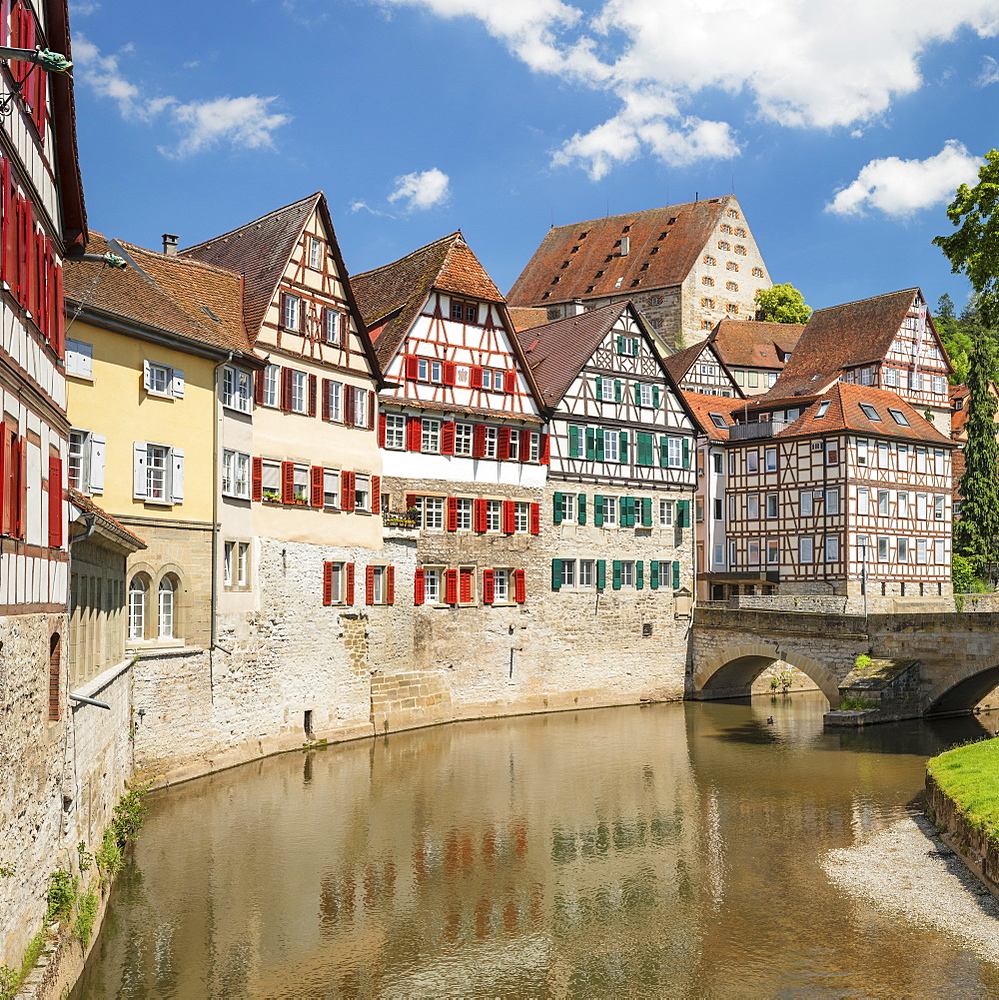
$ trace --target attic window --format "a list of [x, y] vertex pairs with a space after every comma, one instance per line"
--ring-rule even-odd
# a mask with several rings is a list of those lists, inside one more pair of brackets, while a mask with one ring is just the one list
[[599, 278], [603, 276], [605, 272], [604, 270], [600, 270], [595, 274], [595, 278]]
[[677, 219], [677, 217], [671, 217], [668, 221], [667, 225], [672, 225], [676, 223]]
[[619, 238], [614, 244], [615, 247], [620, 247], [622, 244], [622, 242]]
[[663, 231], [657, 239], [661, 240], [665, 238], [669, 235], [668, 231]]
[[588, 231], [583, 231], [585, 232], [580, 233], [577, 238], [581, 240], [585, 239], [588, 235]]
[[206, 306], [202, 305], [201, 308], [213, 321], [217, 322], [221, 322], [216, 314], [210, 309]]
[[859, 405], [863, 413], [870, 421], [877, 422], [883, 422], [875, 407], [868, 403], [861, 402]]
[[586, 288], [586, 292], [588, 293], [593, 291], [595, 286], [591, 285]]
[[546, 291], [542, 296], [543, 299], [546, 299], [550, 297], [550, 291]]
[[610, 254], [605, 257], [605, 263], [607, 263], [613, 260], [615, 256], [616, 255]]
[[560, 277], [561, 276], [557, 275], [552, 279], [551, 284], [554, 285], [560, 282]]
[[568, 267], [570, 262], [566, 259], [561, 266], [561, 269], [564, 269]]
[[640, 283], [640, 279], [634, 279], [631, 283], [631, 287], [637, 287]]
[[621, 285], [623, 280], [623, 275], [622, 277], [618, 277], [616, 281], [614, 287], [618, 289]]
[[578, 252], [579, 248], [578, 244], [577, 246], [572, 247], [570, 253], [574, 253]]
[[831, 400], [824, 400], [819, 403], [818, 409], [815, 415], [815, 419], [820, 419], [825, 417], [831, 404]]
[[725, 418], [722, 414], [711, 412], [709, 415], [715, 427], [720, 428], [725, 428], [727, 425]]
[[904, 413], [900, 410], [889, 407], [888, 412], [896, 423], [901, 426], [910, 426], [909, 422]]
[[640, 270], [643, 271], [648, 270], [649, 266], [648, 262], [642, 264]]
[[622, 232], [622, 233], [626, 233], [630, 232], [631, 226], [627, 225], [623, 227]]

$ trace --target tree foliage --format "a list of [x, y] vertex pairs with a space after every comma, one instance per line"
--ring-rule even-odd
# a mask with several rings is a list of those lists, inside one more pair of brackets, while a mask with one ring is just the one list
[[773, 285], [770, 289], [759, 289], [754, 297], [757, 309], [756, 316], [757, 320], [781, 323], [807, 323], [812, 311], [804, 301], [803, 294], [789, 283]]
[[979, 182], [973, 187], [963, 184], [958, 187], [954, 201], [948, 206], [947, 215], [951, 222], [958, 229], [949, 236], [936, 236], [932, 242], [941, 248], [951, 264], [953, 273], [962, 273], [968, 276], [977, 297], [977, 308], [983, 322], [990, 327], [999, 326], [999, 151], [992, 149], [986, 156], [986, 163], [979, 169]]

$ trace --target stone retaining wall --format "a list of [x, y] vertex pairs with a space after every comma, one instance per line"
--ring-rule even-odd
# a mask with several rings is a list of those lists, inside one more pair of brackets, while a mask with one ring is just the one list
[[999, 898], [999, 842], [968, 821], [957, 804], [941, 790], [932, 776], [927, 774], [925, 785], [927, 798], [927, 815], [946, 839], [947, 843], [956, 851], [968, 867], [978, 875], [992, 894]]

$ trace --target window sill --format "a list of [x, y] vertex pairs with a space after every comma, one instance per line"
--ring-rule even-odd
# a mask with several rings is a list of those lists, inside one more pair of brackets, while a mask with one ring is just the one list
[[173, 401], [177, 398], [172, 393], [166, 392], [160, 392], [146, 389], [147, 396]]
[[153, 499], [140, 497], [136, 497], [135, 500], [140, 501], [146, 506], [150, 506], [160, 508], [167, 508], [171, 507], [180, 502], [166, 499]]
[[252, 415], [252, 408], [244, 408], [223, 402], [222, 403], [223, 410], [225, 410], [244, 415]]
[[93, 375], [87, 375], [80, 373], [67, 371], [64, 373], [66, 377], [73, 378], [84, 382], [93, 383], [95, 380]]

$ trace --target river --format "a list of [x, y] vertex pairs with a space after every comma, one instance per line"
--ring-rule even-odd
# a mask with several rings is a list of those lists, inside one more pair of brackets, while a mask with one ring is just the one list
[[830, 850], [855, 845], [900, 819], [922, 788], [925, 758], [984, 731], [976, 718], [883, 725], [863, 731], [822, 731], [825, 698], [816, 693], [747, 702], [654, 705], [455, 724], [263, 760], [154, 794], [135, 853], [113, 890], [105, 925], [73, 998], [580, 997], [999, 997], [999, 967], [966, 951], [957, 939], [842, 892], [825, 875], [821, 862]]

